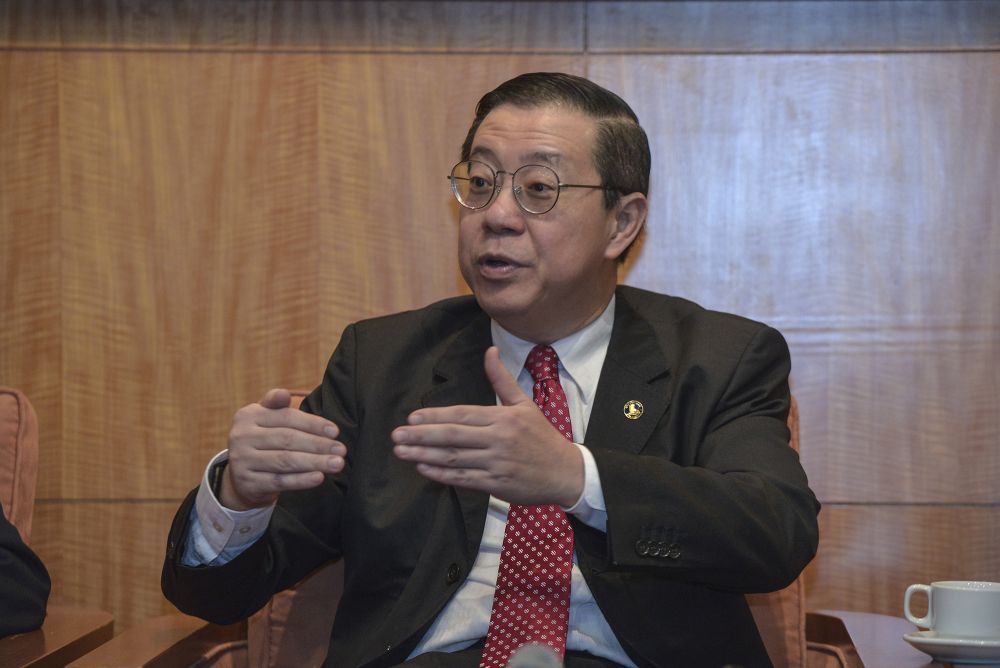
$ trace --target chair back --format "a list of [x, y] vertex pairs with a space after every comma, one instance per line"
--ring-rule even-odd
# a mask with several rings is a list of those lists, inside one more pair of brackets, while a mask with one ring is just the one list
[[[251, 617], [248, 623], [248, 649], [249, 665], [254, 668], [278, 668], [282, 666], [320, 666], [326, 656], [337, 604], [342, 593], [343, 579], [342, 561], [325, 565], [292, 588], [276, 594], [266, 606]], [[773, 664], [783, 668], [806, 668], [806, 616], [804, 583], [801, 575], [788, 587], [774, 593], [747, 595], [751, 611]], [[799, 421], [797, 404], [793, 396], [788, 419], [792, 447], [799, 452]], [[292, 391], [293, 406], [298, 407], [307, 393], [303, 391]]]
[[17, 389], [0, 386], [0, 503], [9, 522], [17, 528], [23, 540], [28, 544], [31, 532], [34, 501], [38, 470], [38, 428], [37, 417], [33, 408], [25, 395]]
[[[247, 638], [247, 654], [251, 668], [279, 668], [285, 666], [300, 666], [306, 668], [322, 665], [328, 652], [331, 630], [343, 587], [343, 563], [338, 562], [325, 565], [291, 588], [274, 595], [266, 606], [253, 615], [248, 621]], [[308, 392], [301, 390], [292, 390], [292, 406], [298, 408]]]
[[[776, 592], [748, 595], [747, 600], [761, 636], [773, 664], [778, 667], [801, 668], [806, 667], [806, 608], [804, 578], [800, 575], [790, 586]], [[796, 400], [792, 396], [788, 418], [788, 427], [791, 435], [790, 444], [799, 453], [799, 414]]]

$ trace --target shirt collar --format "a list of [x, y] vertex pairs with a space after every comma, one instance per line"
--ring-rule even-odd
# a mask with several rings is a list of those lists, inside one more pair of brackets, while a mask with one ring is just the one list
[[[588, 403], [592, 401], [613, 329], [616, 298], [614, 294], [602, 314], [582, 329], [551, 344], [559, 358], [560, 368], [580, 389], [584, 401]], [[498, 347], [502, 364], [516, 380], [523, 371], [527, 356], [536, 344], [519, 338], [507, 331], [496, 320], [491, 320], [492, 343]]]

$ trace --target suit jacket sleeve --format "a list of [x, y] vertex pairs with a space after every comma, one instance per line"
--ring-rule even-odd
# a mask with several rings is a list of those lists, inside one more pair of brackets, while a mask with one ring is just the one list
[[817, 514], [819, 507], [795, 453], [790, 447], [786, 421], [789, 408], [788, 374], [791, 365], [786, 344], [778, 331], [742, 319], [738, 321], [696, 326], [673, 346], [670, 406], [643, 449], [637, 453], [611, 448], [592, 448], [602, 481], [608, 513], [605, 568], [650, 571], [663, 578], [741, 592], [772, 591], [790, 584], [814, 555], [818, 544]]
[[0, 637], [33, 630], [41, 626], [45, 616], [47, 600], [50, 592], [50, 578], [42, 562], [21, 539], [17, 529], [8, 522], [0, 509], [0, 611]]

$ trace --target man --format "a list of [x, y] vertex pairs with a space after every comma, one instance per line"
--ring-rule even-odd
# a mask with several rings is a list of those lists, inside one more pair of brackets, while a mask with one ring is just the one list
[[0, 506], [0, 637], [34, 630], [42, 626], [46, 613], [46, 607], [51, 584], [49, 575], [44, 565], [34, 552], [24, 543], [17, 529], [9, 523]]
[[522, 643], [546, 644], [570, 666], [770, 666], [743, 594], [782, 588], [794, 579], [816, 551], [818, 505], [787, 439], [789, 353], [780, 335], [764, 325], [703, 309], [683, 300], [616, 285], [619, 263], [642, 230], [647, 215], [649, 145], [634, 113], [618, 96], [580, 77], [536, 72], [507, 81], [482, 99], [450, 181], [460, 209], [459, 266], [474, 295], [348, 326], [321, 384], [303, 403], [303, 412], [288, 410], [288, 392], [276, 389], [236, 414], [226, 453], [213, 460], [202, 487], [183, 504], [172, 530], [163, 579], [165, 594], [184, 611], [221, 623], [239, 620], [328, 560], [344, 558], [346, 578], [326, 661], [331, 666], [503, 666]]

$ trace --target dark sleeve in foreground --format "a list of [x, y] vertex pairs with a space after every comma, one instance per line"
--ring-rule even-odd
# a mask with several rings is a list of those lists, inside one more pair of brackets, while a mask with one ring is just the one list
[[39, 558], [22, 540], [16, 528], [8, 522], [0, 509], [0, 637], [38, 629], [44, 620], [51, 583], [47, 570]]

